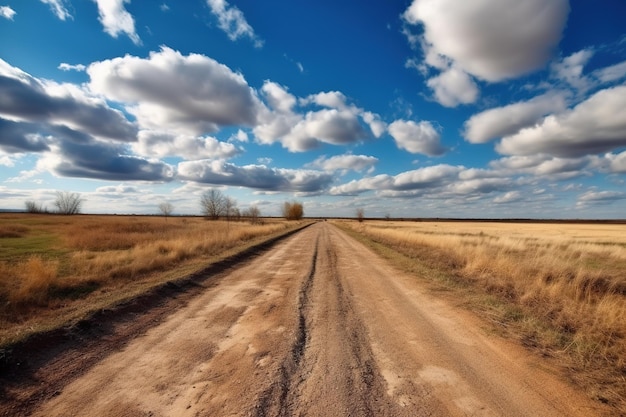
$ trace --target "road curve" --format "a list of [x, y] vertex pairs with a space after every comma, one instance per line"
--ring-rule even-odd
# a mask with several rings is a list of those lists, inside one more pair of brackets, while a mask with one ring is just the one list
[[558, 379], [540, 360], [517, 347], [487, 334], [476, 319], [421, 290], [416, 280], [398, 271], [361, 244], [327, 222], [320, 222], [286, 239], [262, 255], [228, 272], [216, 285], [208, 286], [201, 294], [157, 324], [68, 383], [54, 397], [40, 404], [32, 415], [39, 416], [463, 416], [589, 416], [602, 414], [596, 405]]

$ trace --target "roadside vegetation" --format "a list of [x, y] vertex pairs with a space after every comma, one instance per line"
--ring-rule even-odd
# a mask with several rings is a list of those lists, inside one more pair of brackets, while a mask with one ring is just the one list
[[207, 221], [200, 217], [116, 216], [81, 215], [71, 216], [8, 213], [0, 215], [0, 347], [38, 329], [57, 326], [59, 321], [81, 314], [82, 310], [101, 307], [118, 299], [131, 296], [159, 283], [184, 277], [230, 254], [298, 227], [302, 224], [278, 220], [258, 219], [257, 214], [246, 223], [222, 220]]
[[586, 389], [593, 398], [611, 405], [626, 415], [626, 224], [578, 224], [447, 222], [342, 221], [336, 224], [355, 235], [408, 272], [427, 280], [436, 288], [457, 295], [504, 334], [517, 339], [524, 345], [556, 360], [573, 380]]

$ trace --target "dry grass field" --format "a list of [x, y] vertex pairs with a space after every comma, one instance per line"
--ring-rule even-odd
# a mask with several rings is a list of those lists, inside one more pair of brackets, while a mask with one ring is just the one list
[[518, 339], [525, 345], [555, 359], [577, 383], [585, 387], [592, 396], [626, 411], [626, 224], [614, 224], [463, 222], [444, 222], [344, 221], [337, 224], [369, 240], [371, 245], [411, 272], [435, 281], [439, 288], [458, 292], [469, 306], [494, 323], [502, 332]]
[[141, 293], [151, 286], [189, 274], [239, 248], [284, 232], [296, 226], [294, 222], [272, 220], [253, 225], [247, 222], [208, 221], [198, 217], [170, 217], [132, 216], [107, 216], [85, 215], [73, 216], [18, 214], [0, 214], [0, 346], [18, 339], [30, 333], [54, 327], [66, 320], [81, 316], [86, 310], [105, 307], [119, 299]]

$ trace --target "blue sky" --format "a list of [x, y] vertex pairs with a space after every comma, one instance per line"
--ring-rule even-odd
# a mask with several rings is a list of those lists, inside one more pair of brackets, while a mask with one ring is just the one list
[[177, 214], [199, 214], [200, 194], [214, 187], [236, 199], [241, 210], [255, 204], [263, 215], [278, 215], [282, 202], [295, 199], [302, 202], [307, 216], [354, 216], [357, 208], [364, 209], [366, 216], [496, 218], [625, 218], [626, 209], [626, 4], [621, 0], [523, 0], [442, 0], [362, 1], [204, 0], [149, 2], [134, 0], [0, 0], [0, 209], [23, 209], [26, 200], [34, 200], [52, 209], [56, 190], [79, 192], [84, 199], [85, 213], [156, 213], [159, 202], [169, 201]]

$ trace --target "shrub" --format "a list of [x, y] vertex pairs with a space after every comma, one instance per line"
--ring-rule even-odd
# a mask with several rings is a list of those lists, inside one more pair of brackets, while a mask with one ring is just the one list
[[285, 202], [283, 208], [283, 216], [288, 220], [301, 220], [304, 213], [303, 208], [303, 204], [298, 202]]

